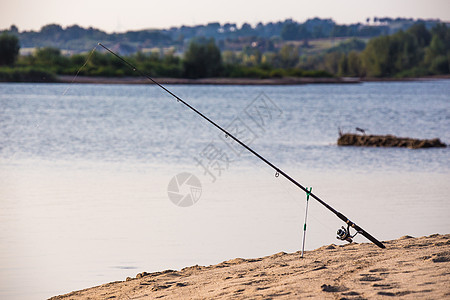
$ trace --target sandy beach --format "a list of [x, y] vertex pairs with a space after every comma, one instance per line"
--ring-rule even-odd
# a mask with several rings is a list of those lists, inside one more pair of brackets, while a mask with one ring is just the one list
[[265, 257], [253, 259], [236, 258], [211, 266], [191, 266], [178, 271], [170, 270], [153, 273], [138, 273], [135, 278], [127, 278], [123, 281], [114, 282], [52, 298], [51, 299], [225, 299], [296, 299], [310, 297], [320, 299], [390, 299], [394, 298], [409, 299], [450, 299], [450, 234], [435, 234], [430, 236], [414, 238], [407, 235], [396, 240], [384, 241], [387, 249], [381, 249], [370, 243], [324, 246], [312, 251], [305, 252], [304, 259], [300, 257], [301, 253], [279, 253]]

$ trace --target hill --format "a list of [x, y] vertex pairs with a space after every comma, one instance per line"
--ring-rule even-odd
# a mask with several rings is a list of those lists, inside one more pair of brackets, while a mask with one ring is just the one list
[[201, 37], [214, 39], [221, 50], [242, 51], [246, 47], [256, 48], [263, 53], [280, 49], [286, 42], [299, 41], [306, 43], [311, 40], [330, 39], [337, 39], [345, 37], [368, 38], [384, 35], [392, 34], [400, 30], [405, 30], [418, 23], [424, 23], [428, 30], [440, 22], [440, 20], [429, 20], [398, 18], [375, 18], [367, 19], [365, 23], [360, 23], [345, 25], [336, 24], [332, 19], [324, 19], [314, 18], [302, 23], [289, 19], [277, 22], [259, 23], [255, 26], [245, 23], [240, 27], [234, 23], [221, 24], [216, 22], [203, 25], [174, 27], [167, 29], [149, 29], [110, 34], [95, 28], [85, 28], [75, 25], [64, 28], [56, 23], [43, 26], [39, 31], [20, 31], [14, 24], [8, 29], [2, 30], [18, 36], [23, 53], [35, 48], [52, 47], [60, 49], [65, 53], [72, 54], [86, 52], [90, 50], [99, 42], [114, 44], [121, 54], [126, 55], [132, 54], [138, 51], [145, 52], [156, 48], [162, 50], [170, 48], [177, 53], [183, 53], [188, 45], [191, 39]]

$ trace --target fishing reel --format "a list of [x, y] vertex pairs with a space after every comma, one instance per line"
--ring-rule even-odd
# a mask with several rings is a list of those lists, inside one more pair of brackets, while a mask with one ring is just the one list
[[350, 243], [354, 242], [353, 241], [353, 238], [360, 232], [357, 232], [353, 235], [350, 234], [350, 227], [348, 224], [347, 229], [343, 226], [341, 228], [337, 230], [337, 239], [344, 240]]

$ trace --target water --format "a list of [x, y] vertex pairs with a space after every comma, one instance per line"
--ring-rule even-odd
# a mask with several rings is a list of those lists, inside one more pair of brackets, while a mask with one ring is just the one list
[[[138, 272], [177, 269], [196, 264], [207, 265], [238, 257], [258, 257], [282, 251], [291, 252], [300, 250], [306, 195], [281, 177], [259, 160], [233, 144], [216, 129], [153, 85], [0, 84], [0, 297], [11, 299], [39, 299], [133, 276]], [[218, 123], [237, 133], [257, 151], [306, 186], [312, 186], [314, 193], [379, 239], [388, 240], [408, 234], [415, 236], [450, 232], [449, 176], [450, 172], [450, 153], [448, 148], [423, 150], [337, 147], [338, 127], [345, 131], [354, 131], [354, 127], [366, 128], [370, 134], [385, 134], [421, 138], [439, 137], [444, 143], [450, 144], [450, 80], [421, 82], [369, 83], [349, 85], [259, 86], [167, 86], [175, 93]], [[336, 242], [335, 231], [343, 224], [338, 218], [314, 201], [310, 201], [306, 249], [312, 249]], [[180, 172], [189, 172], [198, 177], [202, 184], [201, 197], [195, 205], [183, 208], [175, 206], [169, 199], [167, 192], [169, 181]], [[367, 242], [363, 237], [357, 237], [356, 242]]]

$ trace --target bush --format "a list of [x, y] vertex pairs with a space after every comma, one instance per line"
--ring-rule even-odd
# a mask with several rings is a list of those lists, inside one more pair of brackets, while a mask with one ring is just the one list
[[183, 68], [184, 75], [188, 78], [193, 78], [216, 77], [220, 74], [222, 66], [221, 55], [220, 49], [216, 45], [213, 39], [205, 40], [202, 39], [192, 40], [188, 49], [184, 55]]
[[19, 43], [19, 41], [17, 37], [13, 35], [5, 33], [4, 33], [0, 35], [0, 65], [13, 65], [16, 60], [18, 56], [20, 48]]
[[400, 78], [419, 77], [430, 75], [430, 73], [426, 68], [422, 67], [414, 67], [414, 68], [402, 71], [398, 73], [397, 73], [395, 77]]
[[284, 77], [286, 72], [282, 69], [275, 69], [270, 72], [270, 77], [273, 78], [280, 78]]
[[334, 77], [332, 74], [326, 71], [322, 70], [305, 70], [307, 71], [303, 71], [303, 77], [314, 77], [318, 78], [325, 77]]
[[257, 67], [249, 67], [237, 65], [226, 65], [223, 74], [224, 77], [237, 78], [257, 78], [261, 79], [268, 78], [270, 77], [269, 73], [270, 72]]
[[431, 61], [430, 71], [434, 73], [435, 74], [448, 74], [449, 72], [449, 62], [448, 57], [443, 55], [440, 55], [436, 57]]
[[0, 70], [0, 81], [7, 82], [56, 82], [57, 78], [55, 74], [46, 70], [38, 68], [28, 67], [17, 68], [3, 67]]

